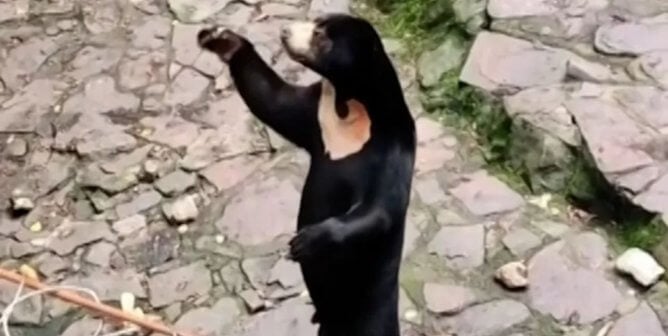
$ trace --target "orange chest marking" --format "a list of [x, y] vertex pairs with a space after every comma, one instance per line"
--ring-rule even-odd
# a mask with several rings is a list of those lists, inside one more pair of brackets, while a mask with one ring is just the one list
[[318, 112], [318, 120], [322, 134], [321, 135], [324, 146], [325, 152], [332, 160], [339, 160], [356, 153], [360, 151], [369, 140], [371, 133], [371, 122], [366, 109], [361, 103], [355, 100], [350, 100], [345, 103], [349, 114], [344, 118], [340, 118], [336, 111], [336, 95], [334, 87], [327, 81], [323, 79], [322, 86], [322, 92]]

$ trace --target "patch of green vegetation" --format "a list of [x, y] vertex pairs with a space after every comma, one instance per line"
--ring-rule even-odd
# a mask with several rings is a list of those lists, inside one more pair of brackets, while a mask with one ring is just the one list
[[407, 47], [407, 51], [413, 56], [417, 55], [420, 51], [425, 50], [441, 40], [446, 36], [456, 35], [465, 40], [470, 40], [471, 36], [465, 31], [464, 27], [456, 22], [451, 4], [452, 0], [365, 0], [366, 7], [356, 9], [360, 14], [370, 19], [379, 30], [386, 36], [403, 40]]
[[[565, 146], [550, 148], [548, 142], [533, 130], [527, 130], [522, 123], [509, 118], [498, 98], [472, 87], [461, 84], [458, 79], [460, 68], [443, 75], [439, 85], [422, 92], [424, 108], [449, 125], [473, 134], [487, 164], [487, 169], [520, 192], [536, 194], [550, 192], [576, 206], [596, 215], [621, 246], [633, 246], [649, 249], [659, 243], [666, 231], [665, 227], [650, 214], [632, 204], [615, 190], [594, 166], [592, 158], [580, 148]], [[401, 39], [406, 44], [408, 57], [413, 59], [422, 52], [432, 48], [447, 37], [454, 36], [469, 44], [473, 38], [467, 31], [465, 26], [456, 20], [453, 5], [459, 0], [365, 0], [368, 6], [360, 14], [371, 20], [385, 36]]]

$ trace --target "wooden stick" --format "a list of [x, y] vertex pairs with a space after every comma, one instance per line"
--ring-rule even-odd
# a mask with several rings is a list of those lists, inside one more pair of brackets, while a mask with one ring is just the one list
[[[127, 313], [117, 308], [97, 302], [93, 300], [83, 297], [72, 291], [64, 290], [60, 290], [47, 293], [62, 300], [85, 308], [89, 310], [107, 317], [120, 321], [130, 322], [141, 327], [166, 336], [194, 336], [174, 331], [169, 327], [159, 322], [141, 318], [137, 316]], [[25, 287], [28, 287], [34, 290], [45, 290], [49, 288], [48, 286], [43, 284], [38, 281], [21, 275], [17, 273], [0, 268], [0, 278], [18, 284], [23, 283]]]

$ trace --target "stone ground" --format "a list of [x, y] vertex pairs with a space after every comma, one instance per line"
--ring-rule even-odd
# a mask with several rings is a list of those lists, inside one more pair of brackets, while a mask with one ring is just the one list
[[[286, 242], [294, 231], [300, 189], [309, 159], [253, 119], [231, 87], [227, 71], [213, 56], [199, 51], [194, 37], [204, 22], [220, 22], [247, 35], [282, 75], [295, 82], [308, 83], [318, 78], [290, 61], [278, 45], [278, 26], [323, 11], [345, 10], [347, 3], [297, 0], [229, 2], [225, 0], [170, 1], [173, 14], [161, 0], [9, 0], [0, 2], [0, 112], [1, 161], [0, 183], [5, 211], [0, 218], [0, 259], [2, 267], [33, 266], [47, 283], [79, 285], [95, 290], [103, 301], [118, 304], [122, 295], [132, 294], [143, 311], [175, 324], [178, 329], [209, 335], [316, 335], [309, 321], [312, 311], [297, 265], [284, 259]], [[504, 336], [557, 335], [665, 336], [668, 325], [668, 286], [664, 282], [643, 290], [613, 270], [614, 255], [604, 234], [544, 198], [524, 197], [485, 171], [471, 139], [443, 126], [423, 113], [418, 101], [414, 67], [397, 62], [418, 125], [419, 151], [412, 204], [408, 218], [402, 274], [401, 313], [406, 335]], [[74, 308], [49, 298], [33, 298], [12, 314], [13, 335], [91, 335], [97, 324]], [[617, 53], [645, 53], [648, 45], [627, 36], [629, 30], [648, 32], [643, 38], [665, 43], [652, 28], [611, 23], [598, 40]], [[534, 71], [512, 79], [527, 84], [550, 84], [564, 69], [536, 67]], [[481, 34], [474, 50], [490, 41], [510, 50], [531, 45], [514, 38], [489, 33]], [[0, 308], [12, 299], [17, 287], [0, 281]], [[507, 283], [529, 288], [509, 290], [494, 279], [497, 268], [509, 263], [501, 272]], [[553, 56], [536, 51], [521, 56], [533, 62], [553, 60]], [[550, 16], [562, 10], [537, 5], [526, 9]], [[639, 11], [668, 10], [659, 0], [647, 6]], [[583, 114], [592, 112], [590, 102], [577, 101]], [[521, 11], [504, 12], [502, 5], [492, 16], [519, 15]], [[632, 95], [639, 99], [662, 103], [651, 96]]]

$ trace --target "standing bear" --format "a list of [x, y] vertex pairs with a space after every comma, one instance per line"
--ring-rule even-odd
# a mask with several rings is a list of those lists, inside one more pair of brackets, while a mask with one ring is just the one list
[[207, 28], [199, 32], [198, 41], [201, 47], [216, 54], [228, 65], [236, 88], [252, 113], [260, 120], [288, 140], [309, 153], [311, 161], [301, 198], [296, 235], [290, 242], [290, 258], [299, 263], [315, 308], [313, 322], [320, 324], [318, 336], [398, 336], [400, 332], [398, 313], [399, 270], [401, 261], [406, 214], [409, 202], [416, 150], [415, 125], [404, 98], [398, 77], [375, 29], [366, 20], [343, 14], [329, 14], [308, 22], [295, 23], [281, 29], [280, 36], [284, 48], [291, 58], [321, 75], [323, 80], [305, 87], [285, 83], [261, 58], [250, 41], [235, 33], [222, 27]]

